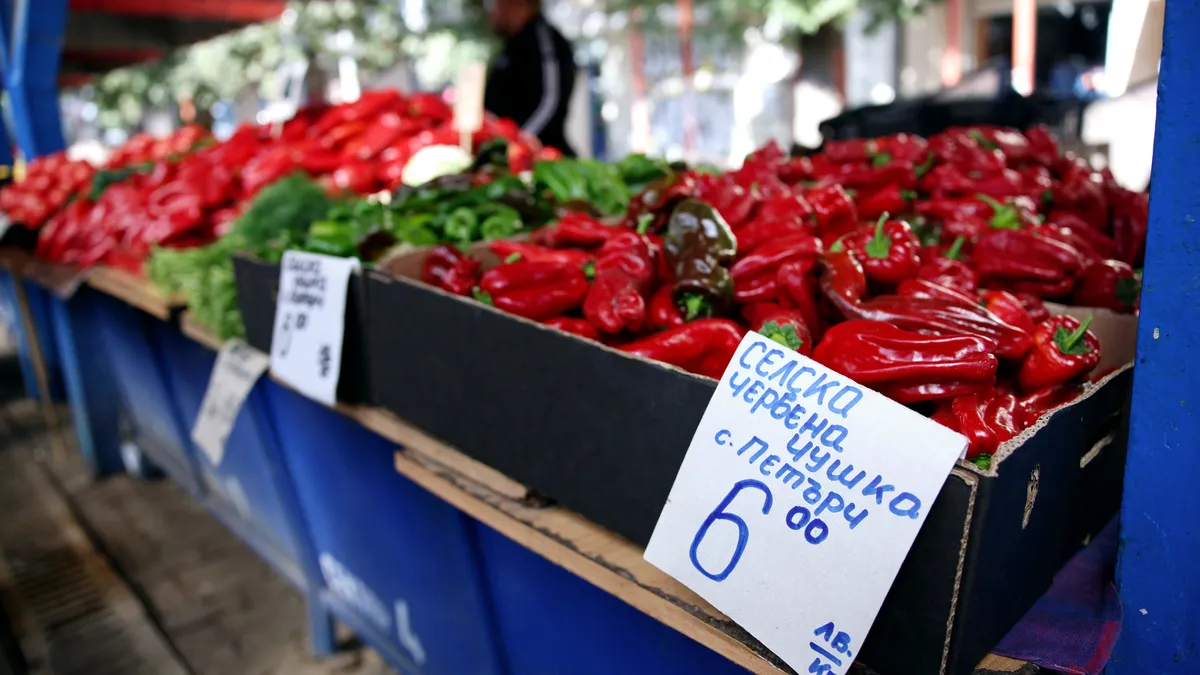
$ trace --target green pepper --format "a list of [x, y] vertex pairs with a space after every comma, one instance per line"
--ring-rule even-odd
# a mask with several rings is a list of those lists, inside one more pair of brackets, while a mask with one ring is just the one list
[[672, 293], [677, 303], [682, 302], [688, 297], [701, 296], [719, 313], [728, 307], [733, 299], [734, 282], [730, 272], [724, 265], [732, 261], [737, 252], [736, 239], [731, 229], [716, 209], [701, 201], [687, 198], [677, 206], [670, 217], [664, 237], [664, 246], [667, 258], [677, 275]]
[[324, 220], [315, 222], [310, 226], [304, 247], [306, 251], [341, 257], [347, 257], [355, 255], [358, 235], [354, 226], [348, 223], [334, 220]]
[[504, 211], [488, 216], [480, 226], [480, 237], [485, 241], [505, 238], [514, 235], [522, 229], [523, 224], [518, 214], [509, 208]]
[[478, 218], [472, 209], [464, 207], [459, 207], [450, 212], [443, 223], [443, 231], [446, 239], [451, 241], [466, 242], [474, 241], [477, 237], [479, 226]]

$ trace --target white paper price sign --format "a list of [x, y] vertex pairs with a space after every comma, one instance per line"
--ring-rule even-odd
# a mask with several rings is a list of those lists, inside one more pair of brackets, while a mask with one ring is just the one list
[[842, 675], [851, 665], [928, 511], [965, 444], [966, 438], [760, 335], [752, 333], [744, 338], [703, 415], [645, 553], [645, 559], [688, 586], [744, 627], [798, 672]]
[[224, 344], [218, 354], [192, 433], [192, 439], [205, 454], [214, 466], [219, 466], [225, 453], [227, 440], [243, 404], [255, 383], [268, 367], [268, 356], [239, 340], [230, 340]]
[[343, 344], [348, 283], [350, 276], [361, 264], [356, 260], [288, 250], [282, 260], [270, 359], [272, 374], [304, 394], [328, 405], [335, 404]]

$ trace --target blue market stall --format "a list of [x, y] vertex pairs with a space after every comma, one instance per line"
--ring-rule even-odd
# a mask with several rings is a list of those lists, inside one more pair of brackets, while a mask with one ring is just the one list
[[[113, 291], [102, 270], [68, 300], [13, 275], [5, 295], [15, 302], [15, 283], [27, 292], [34, 336], [19, 330], [26, 357], [30, 340], [38, 339], [50, 379], [61, 377], [82, 450], [98, 477], [121, 469], [122, 440], [131, 441], [307, 596], [315, 651], [333, 651], [332, 618], [345, 622], [403, 672], [437, 674], [558, 672], [777, 673], [779, 662], [737, 627], [676, 582], [641, 560], [641, 549], [562, 508], [537, 505], [521, 487], [382, 411], [347, 407], [326, 408], [269, 379], [259, 380], [237, 420], [224, 457], [218, 462], [198, 451], [189, 436], [218, 346], [192, 328], [167, 299]], [[1196, 621], [1200, 595], [1200, 537], [1191, 518], [1200, 508], [1200, 457], [1192, 451], [1198, 427], [1189, 393], [1196, 369], [1188, 358], [1200, 337], [1191, 308], [1200, 305], [1200, 241], [1193, 226], [1200, 209], [1200, 176], [1193, 169], [1200, 132], [1192, 112], [1200, 102], [1200, 80], [1194, 71], [1199, 46], [1185, 37], [1200, 26], [1200, 2], [1179, 0], [1167, 7], [1155, 153], [1155, 167], [1121, 531], [1118, 582], [1124, 610], [1124, 628], [1108, 673], [1123, 675], [1191, 673], [1197, 670]], [[0, 53], [16, 143], [27, 158], [59, 150], [63, 144], [57, 98], [62, 42], [69, 10], [102, 11], [106, 3], [34, 0], [0, 0]], [[243, 13], [280, 3], [229, 2]], [[132, 11], [153, 4], [128, 0], [111, 4]], [[181, 2], [182, 8], [216, 3]]]

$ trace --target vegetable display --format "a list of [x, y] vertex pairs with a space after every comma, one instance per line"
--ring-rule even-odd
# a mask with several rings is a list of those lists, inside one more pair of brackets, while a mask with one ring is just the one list
[[[928, 139], [903, 134], [870, 140], [831, 141], [816, 155], [792, 158], [770, 143], [730, 172], [691, 169], [635, 154], [616, 163], [561, 158], [539, 146], [510, 121], [488, 118], [472, 138], [473, 161], [459, 151], [454, 169], [409, 167], [426, 149], [459, 144], [450, 108], [437, 96], [378, 90], [344, 106], [306, 109], [278, 128], [243, 127], [221, 144], [192, 127], [160, 143], [136, 136], [101, 172], [56, 156], [30, 165], [30, 179], [0, 191], [0, 206], [41, 232], [36, 253], [49, 261], [139, 269], [146, 258], [150, 280], [187, 296], [195, 318], [222, 338], [241, 334], [230, 256], [242, 251], [276, 262], [287, 248], [357, 258], [370, 265], [392, 252], [422, 247], [421, 278], [432, 286], [573, 335], [708, 377], [719, 378], [745, 332], [753, 329], [967, 435], [968, 456], [985, 467], [992, 453], [1048, 411], [1078, 396], [1102, 356], [1088, 320], [1049, 315], [1046, 300], [1136, 314], [1148, 213], [1147, 196], [1118, 187], [1109, 174], [1060, 149], [1045, 129], [954, 128]], [[466, 251], [481, 240], [501, 262], [486, 264]], [[419, 185], [405, 185], [404, 176], [438, 176]]]
[[[415, 94], [407, 97], [393, 90], [369, 91], [356, 101], [336, 106], [305, 108], [279, 127], [243, 125], [229, 138], [218, 144], [205, 130], [191, 125], [162, 140], [139, 134], [114, 152], [107, 165], [98, 172], [83, 162], [69, 162], [60, 154], [37, 160], [30, 165], [27, 179], [0, 191], [0, 208], [16, 221], [32, 229], [42, 228], [36, 254], [47, 261], [86, 267], [100, 263], [140, 274], [143, 262], [154, 249], [185, 249], [205, 245], [224, 235], [249, 201], [266, 187], [296, 172], [316, 180], [330, 195], [364, 195], [400, 187], [404, 170], [418, 153], [434, 145], [459, 145], [450, 107], [434, 94]], [[471, 139], [478, 149], [491, 139], [502, 139], [500, 160], [506, 171], [530, 171], [541, 157], [553, 156], [510, 121], [488, 117]], [[494, 236], [511, 235], [512, 213], [504, 210], [486, 228]], [[413, 238], [398, 236], [397, 240], [420, 244], [433, 242], [418, 230]]]
[[481, 273], [468, 255], [455, 252], [452, 264], [426, 261], [425, 282], [610, 347], [719, 379], [744, 332], [754, 329], [851, 377], [969, 437], [968, 456], [984, 467], [999, 446], [1033, 424], [1043, 413], [1074, 398], [1100, 359], [1100, 346], [1087, 321], [1049, 315], [1044, 300], [1076, 301], [1119, 311], [1136, 311], [1140, 243], [1124, 245], [1130, 262], [1119, 260], [1119, 238], [1145, 236], [1143, 197], [1127, 191], [1059, 149], [1043, 130], [955, 129], [928, 140], [903, 135], [869, 141], [831, 142], [821, 155], [791, 159], [771, 144], [751, 155], [740, 169], [719, 175], [667, 168], [646, 173], [647, 187], [630, 199], [620, 224], [573, 211], [534, 233], [530, 242], [493, 242], [491, 249], [503, 262]]

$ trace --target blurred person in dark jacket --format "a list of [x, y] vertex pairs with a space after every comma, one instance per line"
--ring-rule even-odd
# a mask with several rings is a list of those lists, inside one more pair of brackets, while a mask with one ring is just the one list
[[504, 41], [504, 48], [489, 66], [484, 105], [486, 110], [500, 117], [510, 118], [522, 126], [525, 131], [538, 137], [544, 145], [556, 148], [568, 156], [575, 156], [565, 137], [565, 124], [576, 72], [571, 46], [558, 30], [548, 23], [542, 13], [540, 0], [486, 0], [491, 27]]

